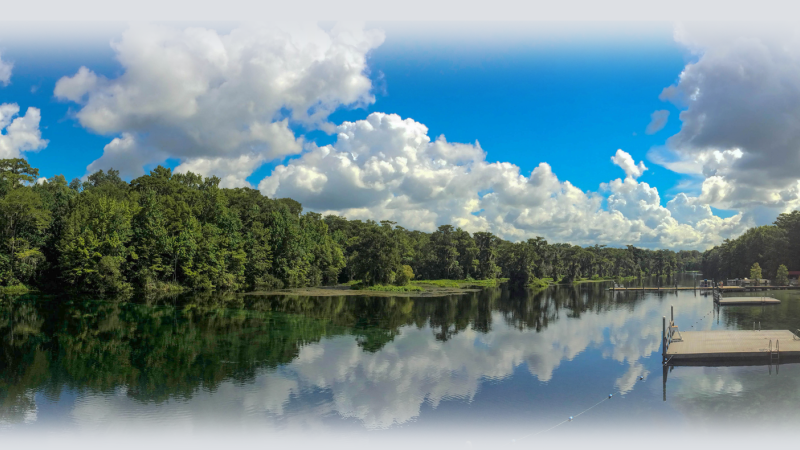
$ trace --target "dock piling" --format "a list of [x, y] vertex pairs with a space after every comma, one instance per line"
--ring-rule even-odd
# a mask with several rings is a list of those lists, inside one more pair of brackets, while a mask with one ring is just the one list
[[667, 343], [666, 324], [666, 317], [662, 315], [662, 361], [665, 360], [666, 356], [667, 349], [666, 347]]

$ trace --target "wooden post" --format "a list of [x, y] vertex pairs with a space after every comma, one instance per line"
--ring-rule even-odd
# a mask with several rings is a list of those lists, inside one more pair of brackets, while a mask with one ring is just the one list
[[674, 325], [674, 306], [671, 305], [671, 325]]
[[667, 343], [666, 326], [666, 317], [662, 315], [662, 360], [666, 361], [666, 353], [667, 349], [666, 347]]

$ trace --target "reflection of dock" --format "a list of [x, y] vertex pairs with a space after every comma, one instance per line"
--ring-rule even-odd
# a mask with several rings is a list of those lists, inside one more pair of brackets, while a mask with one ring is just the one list
[[780, 300], [774, 298], [768, 297], [720, 297], [714, 300], [721, 306], [732, 305], [762, 305], [781, 304]]

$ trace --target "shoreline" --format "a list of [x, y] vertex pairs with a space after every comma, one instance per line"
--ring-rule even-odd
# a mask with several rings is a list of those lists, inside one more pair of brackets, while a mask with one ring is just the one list
[[[472, 282], [457, 280], [422, 280], [413, 282], [410, 286], [418, 287], [422, 290], [410, 290], [406, 291], [390, 290], [352, 289], [350, 285], [344, 284], [333, 286], [305, 287], [263, 291], [253, 291], [241, 293], [243, 295], [280, 296], [280, 295], [320, 297], [341, 296], [399, 297], [441, 297], [478, 292], [488, 287], [496, 287], [505, 282], [505, 280], [499, 280], [493, 286], [484, 281]], [[448, 284], [448, 286], [441, 285]]]

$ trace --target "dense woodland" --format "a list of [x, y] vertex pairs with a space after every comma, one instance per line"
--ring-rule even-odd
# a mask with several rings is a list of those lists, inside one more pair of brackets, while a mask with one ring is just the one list
[[62, 175], [37, 183], [38, 171], [22, 159], [0, 160], [0, 286], [26, 286], [46, 290], [65, 290], [109, 294], [139, 290], [226, 290], [235, 291], [328, 285], [357, 281], [367, 285], [403, 285], [419, 279], [453, 279], [458, 280], [506, 278], [519, 285], [537, 284], [546, 279], [567, 282], [585, 278], [663, 275], [699, 269], [701, 256], [697, 251], [648, 250], [637, 248], [581, 247], [568, 244], [551, 244], [540, 238], [519, 242], [507, 242], [488, 232], [470, 233], [447, 224], [432, 233], [404, 229], [391, 222], [360, 221], [302, 211], [301, 204], [291, 199], [271, 199], [250, 188], [222, 189], [218, 178], [176, 173], [162, 166], [128, 183], [114, 170], [96, 172], [83, 181], [75, 179], [68, 183]]
[[[775, 280], [786, 277], [785, 270], [794, 271], [800, 270], [800, 211], [793, 211], [789, 213], [780, 214], [774, 224], [751, 228], [736, 239], [727, 240], [702, 254], [702, 271], [707, 278], [719, 280], [752, 277], [754, 266], [758, 266], [762, 277]], [[779, 268], [783, 273], [779, 275]]]

